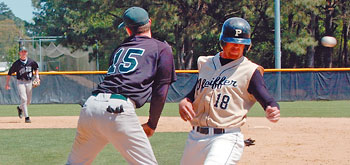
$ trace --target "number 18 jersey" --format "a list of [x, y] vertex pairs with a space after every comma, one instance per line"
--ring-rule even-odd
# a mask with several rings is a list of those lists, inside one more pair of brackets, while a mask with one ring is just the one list
[[210, 127], [223, 128], [233, 128], [242, 126], [246, 121], [246, 115], [248, 111], [254, 104], [257, 100], [248, 91], [249, 83], [252, 76], [255, 71], [259, 66], [249, 60], [244, 56], [225, 65], [221, 66], [219, 53], [214, 56], [205, 56], [199, 57], [198, 62], [199, 75], [195, 90], [193, 108], [196, 114], [194, 118], [190, 123], [194, 126]]

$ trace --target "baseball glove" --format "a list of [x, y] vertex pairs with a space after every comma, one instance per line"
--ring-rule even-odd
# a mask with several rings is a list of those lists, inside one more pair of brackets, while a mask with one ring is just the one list
[[34, 79], [34, 81], [32, 83], [32, 87], [35, 88], [39, 86], [40, 86], [40, 80], [38, 79]]
[[255, 140], [254, 140], [250, 138], [249, 138], [245, 140], [244, 139], [245, 146], [248, 146], [255, 145]]

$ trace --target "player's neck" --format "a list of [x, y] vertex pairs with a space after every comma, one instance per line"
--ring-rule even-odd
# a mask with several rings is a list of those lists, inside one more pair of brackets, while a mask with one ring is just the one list
[[145, 36], [151, 38], [152, 38], [152, 35], [150, 30], [143, 33], [137, 34], [134, 36]]
[[235, 60], [231, 59], [228, 59], [222, 58], [220, 55], [220, 62], [222, 66], [223, 66]]
[[25, 57], [20, 58], [21, 61], [25, 61], [29, 58]]

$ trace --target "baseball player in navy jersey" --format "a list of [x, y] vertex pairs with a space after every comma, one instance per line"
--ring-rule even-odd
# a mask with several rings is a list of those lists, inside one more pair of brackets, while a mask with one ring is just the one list
[[21, 47], [20, 50], [19, 55], [20, 53], [20, 59], [19, 59], [13, 63], [9, 70], [6, 81], [5, 89], [7, 90], [11, 89], [9, 84], [10, 78], [13, 73], [16, 73], [17, 83], [18, 92], [21, 100], [21, 104], [17, 108], [19, 118], [22, 118], [24, 112], [25, 119], [25, 123], [31, 123], [31, 122], [28, 111], [28, 106], [31, 102], [32, 94], [32, 81], [35, 74], [35, 79], [37, 79], [37, 81], [40, 81], [38, 67], [39, 69], [37, 62], [36, 62], [32, 59], [28, 57], [28, 52], [25, 47]]
[[194, 128], [189, 134], [181, 161], [182, 165], [190, 165], [213, 164], [217, 165], [230, 164], [237, 164], [243, 152], [244, 144], [244, 138], [239, 128], [246, 123], [246, 115], [255, 102], [258, 101], [264, 109], [267, 119], [272, 122], [277, 122], [280, 117], [280, 113], [279, 106], [271, 95], [267, 91], [262, 75], [264, 71], [262, 67], [252, 62], [243, 56], [249, 49], [251, 44], [250, 33], [250, 25], [245, 19], [234, 17], [226, 20], [223, 25], [220, 37], [220, 44], [223, 50], [214, 56], [205, 56], [199, 57], [198, 62], [199, 76], [196, 85], [193, 89], [179, 104], [179, 114], [184, 121], [189, 121]]
[[[119, 29], [124, 26], [129, 37], [121, 45], [117, 47], [110, 58], [108, 73], [104, 79], [92, 93], [83, 106], [79, 118], [75, 140], [66, 164], [91, 164], [96, 156], [104, 147], [109, 141], [119, 151], [129, 164], [137, 164], [152, 165], [157, 163], [151, 146], [148, 137], [152, 136], [157, 126], [166, 98], [168, 90], [170, 84], [176, 80], [176, 76], [174, 67], [173, 56], [171, 48], [167, 43], [159, 41], [151, 37], [151, 32], [150, 28], [151, 24], [147, 11], [138, 7], [131, 7], [124, 12], [123, 17], [123, 23], [119, 25]], [[135, 112], [135, 108], [141, 108], [151, 96], [148, 122], [141, 125]]]

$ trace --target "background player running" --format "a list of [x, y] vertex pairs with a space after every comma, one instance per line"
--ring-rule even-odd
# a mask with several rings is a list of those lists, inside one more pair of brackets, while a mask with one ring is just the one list
[[200, 164], [236, 164], [239, 160], [243, 152], [244, 144], [244, 137], [240, 131], [240, 127], [245, 124], [247, 112], [257, 100], [265, 110], [267, 119], [273, 122], [277, 122], [280, 117], [280, 112], [279, 107], [275, 100], [270, 95], [267, 90], [262, 76], [263, 72], [263, 68], [247, 59], [244, 55], [249, 49], [251, 44], [250, 33], [250, 25], [245, 19], [234, 17], [226, 20], [223, 25], [220, 37], [220, 44], [223, 50], [214, 56], [199, 57], [198, 62], [199, 76], [196, 85], [190, 94], [179, 103], [179, 113], [184, 122], [189, 120], [194, 129], [189, 133], [181, 162], [181, 164], [195, 165]]
[[9, 84], [10, 78], [13, 73], [16, 73], [17, 83], [18, 92], [21, 100], [21, 102], [20, 106], [17, 106], [18, 115], [21, 119], [24, 111], [25, 121], [25, 123], [31, 123], [31, 122], [28, 111], [28, 106], [31, 102], [32, 94], [32, 86], [33, 74], [39, 83], [40, 82], [39, 75], [38, 64], [32, 59], [28, 57], [28, 52], [25, 47], [21, 47], [19, 52], [20, 58], [21, 59], [19, 59], [13, 63], [9, 70], [6, 81], [5, 89], [7, 90], [11, 89]]
[[[176, 80], [172, 51], [170, 45], [152, 38], [150, 29], [151, 23], [148, 14], [144, 9], [137, 7], [131, 7], [124, 12], [123, 17], [123, 22], [119, 27], [125, 27], [126, 31], [129, 36], [121, 45], [117, 47], [110, 58], [110, 64], [107, 75], [104, 79], [92, 93], [81, 110], [75, 140], [70, 154], [68, 158], [67, 164], [90, 164], [107, 143], [111, 142], [126, 160], [130, 164], [158, 164], [147, 136], [152, 136], [155, 130], [165, 102], [168, 90], [170, 84]], [[135, 107], [139, 108], [144, 105], [151, 95], [149, 121], [141, 126], [135, 111]]]

